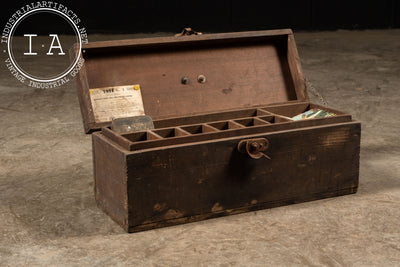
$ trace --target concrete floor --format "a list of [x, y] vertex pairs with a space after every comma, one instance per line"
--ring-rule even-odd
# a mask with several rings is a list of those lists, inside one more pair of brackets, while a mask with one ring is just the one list
[[[91, 144], [91, 137], [84, 134], [74, 81], [60, 88], [45, 90], [21, 87], [1, 63], [0, 85], [0, 266], [41, 266], [46, 265], [77, 266], [149, 266], [208, 266], [212, 265], [271, 266], [400, 266], [400, 111], [400, 30], [352, 31], [301, 33], [295, 34], [312, 101], [325, 102], [330, 106], [353, 114], [355, 119], [362, 121], [360, 186], [358, 194], [271, 209], [132, 234], [127, 234], [115, 223], [97, 208], [94, 201]], [[126, 36], [89, 36], [89, 41], [132, 37]]]

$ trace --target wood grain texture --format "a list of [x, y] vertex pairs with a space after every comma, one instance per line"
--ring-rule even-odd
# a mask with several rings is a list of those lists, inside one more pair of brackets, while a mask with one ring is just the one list
[[[295, 89], [284, 79], [288, 69], [283, 65], [284, 56], [280, 50], [279, 45], [274, 43], [263, 44], [253, 43], [255, 44], [227, 45], [212, 47], [162, 50], [125, 53], [121, 55], [109, 54], [87, 59], [86, 66], [88, 73], [89, 87], [94, 88], [133, 84], [140, 84], [143, 98], [145, 113], [155, 120], [175, 116], [191, 115], [203, 112], [217, 111], [293, 100], [295, 96], [290, 93]], [[207, 82], [203, 84], [197, 82], [198, 75], [204, 75]], [[191, 81], [187, 84], [181, 84], [181, 77], [188, 77]]]
[[[307, 102], [297, 102], [280, 105], [274, 105], [258, 108], [239, 110], [235, 110], [227, 112], [215, 113], [192, 116], [172, 118], [154, 121], [156, 129], [141, 132], [129, 133], [117, 133], [111, 130], [106, 127], [102, 129], [103, 134], [126, 150], [133, 151], [187, 143], [219, 139], [237, 136], [303, 128], [313, 126], [317, 126], [351, 121], [351, 115], [338, 111]], [[330, 117], [305, 120], [292, 121], [288, 118], [310, 109], [311, 108], [321, 108], [335, 113], [338, 115]], [[152, 136], [156, 136], [159, 138], [144, 138], [146, 134]]]
[[104, 41], [92, 42], [83, 45], [83, 49], [90, 49], [99, 51], [103, 51], [117, 47], [125, 48], [129, 47], [133, 47], [160, 46], [172, 44], [177, 46], [177, 40], [180, 45], [192, 44], [194, 42], [203, 42], [219, 40], [227, 40], [229, 43], [232, 39], [237, 40], [246, 39], [250, 36], [254, 37], [277, 36], [288, 35], [293, 33], [291, 29], [280, 29], [276, 30], [245, 31], [241, 32], [225, 33], [209, 34], [185, 36], [177, 37], [158, 37], [152, 38], [132, 39], [113, 41], [115, 40], [108, 41]]
[[[146, 114], [153, 118], [155, 129], [141, 132], [118, 134], [107, 128], [93, 134], [93, 150], [96, 200], [99, 206], [128, 232], [132, 232], [277, 206], [356, 192], [358, 185], [360, 142], [360, 123], [351, 121], [351, 115], [309, 103], [305, 82], [292, 32], [288, 30], [217, 34], [177, 38], [171, 37], [101, 42], [85, 45], [85, 69], [77, 79], [81, 107], [87, 132], [109, 126], [110, 122], [94, 122], [88, 91], [92, 88], [134, 84], [140, 84]], [[254, 159], [244, 152], [238, 152], [238, 143], [253, 138], [265, 138], [269, 148], [264, 151], [268, 158]], [[337, 116], [292, 122], [289, 118], [311, 108], [321, 108], [334, 112]], [[196, 81], [200, 74], [206, 77], [206, 83]]]
[[100, 208], [122, 227], [127, 230], [128, 223], [127, 210], [127, 171], [125, 154], [112, 142], [107, 139], [100, 133], [94, 133], [92, 136], [93, 151], [94, 183], [94, 190], [96, 202], [99, 208]]
[[288, 61], [289, 66], [292, 80], [296, 89], [296, 93], [297, 99], [309, 99], [308, 97], [305, 78], [304, 78], [297, 49], [297, 48], [293, 34], [289, 34], [288, 37], [287, 53]]
[[[266, 152], [272, 159], [251, 159], [248, 155], [239, 153], [236, 148], [239, 141], [254, 136], [244, 136], [177, 146], [173, 146], [144, 151], [126, 153], [127, 179], [128, 217], [129, 231], [136, 231], [238, 213], [252, 210], [356, 192], [358, 184], [360, 137], [360, 124], [356, 122], [345, 123], [294, 130], [260, 134], [255, 136], [267, 138], [270, 142], [270, 147]], [[102, 142], [109, 142], [106, 138], [101, 138]]]
[[[155, 120], [177, 116], [183, 116], [222, 111], [296, 100], [304, 101], [308, 99], [304, 91], [306, 87], [301, 83], [302, 75], [299, 60], [292, 39], [290, 30], [213, 34], [197, 36], [186, 36], [181, 38], [171, 37], [110, 41], [89, 44], [85, 46], [85, 72], [78, 74], [78, 89], [80, 93], [82, 113], [88, 113], [84, 118], [86, 132], [91, 132], [111, 123], [94, 121], [87, 90], [95, 88], [134, 84], [140, 84], [143, 98], [145, 113]], [[207, 78], [205, 83], [196, 82], [199, 75], [203, 75]], [[190, 81], [186, 84], [180, 83], [183, 77], [187, 77]]]
[[[89, 94], [89, 88], [87, 74], [86, 66], [84, 63], [76, 76], [77, 90], [81, 113], [85, 132], [88, 133], [92, 132], [94, 129], [93, 124], [95, 121], [93, 110]], [[70, 50], [70, 60], [73, 61], [79, 53], [79, 49], [77, 45], [73, 45]], [[82, 53], [81, 58], [83, 59]]]
[[[248, 135], [278, 131], [297, 129], [313, 126], [317, 126], [335, 123], [350, 121], [347, 116], [335, 116], [330, 118], [310, 120], [306, 120], [291, 122], [282, 122], [278, 124], [273, 124], [257, 125], [250, 127], [230, 129], [221, 131], [205, 123], [203, 127], [207, 128], [211, 128], [211, 130], [207, 130], [200, 134], [172, 137], [154, 140], [149, 140], [145, 142], [133, 142], [128, 143], [124, 140], [124, 149], [128, 148], [126, 145], [129, 144], [129, 148], [128, 150], [133, 151], [145, 149], [158, 148], [165, 146], [169, 146], [202, 141], [212, 140], [231, 137]], [[127, 134], [127, 138], [129, 141], [129, 134]], [[123, 137], [120, 139], [126, 139]]]

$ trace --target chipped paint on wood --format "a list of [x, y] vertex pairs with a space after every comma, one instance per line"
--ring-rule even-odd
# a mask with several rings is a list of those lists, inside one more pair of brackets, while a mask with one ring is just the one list
[[169, 209], [165, 214], [164, 217], [166, 220], [178, 218], [183, 217], [183, 215], [181, 211], [173, 209]]
[[[272, 160], [262, 161], [252, 159], [238, 152], [236, 147], [239, 141], [246, 137], [227, 138], [212, 142], [197, 143], [184, 146], [170, 146], [155, 150], [127, 152], [99, 133], [94, 135], [95, 143], [104, 148], [106, 153], [99, 153], [97, 146], [95, 158], [96, 192], [104, 194], [96, 197], [98, 205], [128, 231], [137, 231], [233, 214], [327, 197], [357, 192], [358, 182], [358, 157], [354, 156], [359, 153], [359, 123], [344, 123], [336, 125], [267, 133], [261, 135], [271, 141], [270, 153]], [[346, 132], [350, 133], [349, 138], [345, 143], [334, 146], [321, 147], [318, 142], [333, 132], [337, 133]], [[118, 188], [107, 184], [118, 182], [117, 175], [121, 175], [121, 200], [127, 199], [128, 204], [122, 203], [119, 210], [110, 205], [116, 201], [117, 191], [109, 195], [105, 194]], [[109, 162], [109, 155], [112, 150], [118, 150], [126, 157]], [[314, 165], [313, 158], [320, 164], [317, 168], [299, 168], [297, 164]], [[159, 163], [168, 163], [152, 165], [149, 169], [148, 163], [155, 159]], [[119, 217], [117, 211], [127, 214], [127, 218]], [[115, 166], [120, 166], [122, 173], [115, 172]], [[202, 157], [204, 151], [208, 152], [206, 157]], [[106, 177], [117, 177], [114, 179], [106, 179]], [[202, 162], [194, 165], [193, 162]], [[169, 164], [171, 159], [174, 164]]]
[[344, 128], [336, 131], [331, 132], [324, 136], [321, 136], [319, 142], [320, 140], [321, 145], [325, 147], [334, 146], [336, 146], [341, 144], [345, 144], [350, 138], [350, 134], [349, 129]]
[[215, 203], [211, 209], [211, 212], [218, 212], [223, 210], [223, 207], [219, 205], [221, 204], [217, 202], [218, 203]]
[[153, 211], [158, 212], [160, 212], [166, 209], [167, 208], [167, 204], [165, 203], [163, 203], [159, 204], [161, 203], [156, 203], [153, 208]]
[[312, 154], [308, 156], [308, 161], [311, 162], [315, 161], [317, 159], [316, 155]]

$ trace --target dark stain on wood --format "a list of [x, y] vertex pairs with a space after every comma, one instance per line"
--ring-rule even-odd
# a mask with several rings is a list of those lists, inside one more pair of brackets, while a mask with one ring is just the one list
[[224, 94], [228, 94], [232, 92], [232, 89], [230, 88], [226, 88], [228, 89], [222, 89], [222, 91]]

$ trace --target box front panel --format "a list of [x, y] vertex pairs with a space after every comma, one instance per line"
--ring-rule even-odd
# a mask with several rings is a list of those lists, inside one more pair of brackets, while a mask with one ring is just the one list
[[302, 130], [270, 133], [256, 136], [267, 139], [269, 143], [269, 148], [263, 152], [272, 159], [263, 158], [257, 159], [251, 158], [248, 154], [239, 152], [237, 147], [239, 142], [254, 136], [231, 138], [213, 142], [197, 143], [190, 145], [154, 149], [129, 154], [127, 158], [128, 170], [128, 209], [129, 231], [136, 231], [242, 212], [355, 192], [358, 186], [360, 127], [360, 123], [347, 123], [328, 126], [308, 128]]

